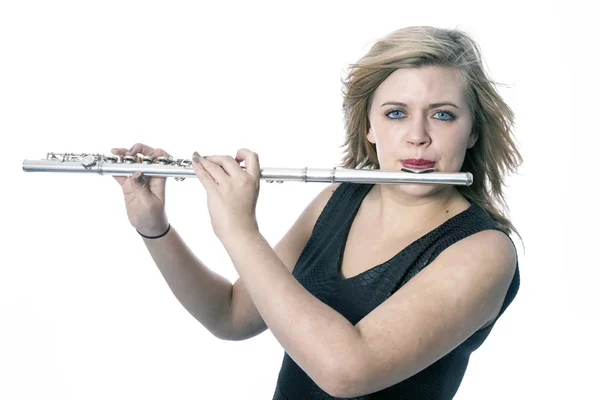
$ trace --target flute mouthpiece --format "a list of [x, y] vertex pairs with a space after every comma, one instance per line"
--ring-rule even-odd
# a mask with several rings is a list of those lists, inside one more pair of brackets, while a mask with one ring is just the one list
[[437, 170], [434, 168], [425, 168], [423, 169], [409, 168], [404, 167], [400, 170], [406, 172], [421, 174], [424, 173], [434, 172]]

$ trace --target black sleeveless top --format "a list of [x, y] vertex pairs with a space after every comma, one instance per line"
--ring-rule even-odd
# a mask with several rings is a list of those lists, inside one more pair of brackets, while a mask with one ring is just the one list
[[[342, 183], [334, 192], [317, 220], [312, 233], [293, 270], [293, 275], [309, 292], [344, 316], [354, 325], [384, 301], [430, 263], [445, 249], [454, 243], [477, 232], [489, 229], [501, 230], [482, 208], [473, 203], [469, 208], [449, 219], [433, 230], [413, 242], [389, 260], [358, 275], [344, 279], [339, 274], [340, 263], [351, 224], [364, 198], [374, 185], [370, 184]], [[425, 369], [397, 384], [374, 393], [354, 398], [356, 400], [394, 399], [413, 400], [451, 400], [457, 391], [465, 372], [470, 354], [480, 346], [487, 337], [499, 316], [503, 314], [516, 295], [520, 281], [517, 261], [517, 268], [498, 317], [491, 325], [476, 332], [453, 350]], [[318, 387], [306, 373], [285, 352], [273, 400], [286, 400], [335, 399]]]

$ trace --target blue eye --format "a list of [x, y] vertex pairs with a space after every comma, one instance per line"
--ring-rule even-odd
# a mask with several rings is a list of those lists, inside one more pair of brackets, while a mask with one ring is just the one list
[[[403, 116], [398, 115], [397, 113], [405, 114], [400, 110], [391, 110], [390, 112], [386, 113], [387, 116], [392, 119], [399, 119]], [[392, 114], [395, 114], [395, 116], [392, 116]]]
[[449, 121], [455, 119], [455, 116], [451, 113], [447, 111], [439, 111], [435, 113], [436, 115], [441, 114], [445, 114], [446, 116], [447, 117], [437, 118], [443, 121]]

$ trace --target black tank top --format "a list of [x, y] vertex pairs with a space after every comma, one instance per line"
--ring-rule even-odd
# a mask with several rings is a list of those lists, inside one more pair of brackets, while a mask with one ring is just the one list
[[[316, 222], [313, 231], [294, 268], [293, 275], [309, 292], [344, 316], [354, 325], [389, 297], [432, 261], [445, 249], [454, 243], [472, 234], [489, 229], [501, 230], [482, 208], [472, 202], [469, 208], [449, 219], [433, 230], [413, 242], [389, 260], [358, 275], [344, 279], [339, 274], [340, 263], [351, 224], [364, 198], [374, 185], [370, 184], [342, 183], [332, 195]], [[483, 343], [500, 315], [502, 315], [517, 293], [520, 281], [517, 262], [517, 268], [498, 316], [491, 325], [476, 332], [453, 350], [425, 369], [397, 384], [374, 393], [354, 398], [356, 400], [394, 399], [413, 400], [451, 400], [457, 391], [465, 372], [470, 354]], [[273, 400], [286, 400], [335, 399], [318, 387], [306, 373], [285, 352]]]

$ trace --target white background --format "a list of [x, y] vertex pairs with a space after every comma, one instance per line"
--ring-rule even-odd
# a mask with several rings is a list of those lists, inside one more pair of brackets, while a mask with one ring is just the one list
[[[422, 25], [465, 29], [479, 41], [492, 78], [508, 86], [499, 89], [517, 116], [516, 137], [526, 159], [519, 173], [509, 179], [506, 191], [512, 219], [525, 240], [525, 253], [517, 238], [522, 281], [519, 295], [472, 359], [456, 399], [590, 398], [596, 385], [599, 337], [596, 286], [599, 264], [593, 251], [598, 239], [597, 178], [593, 170], [598, 147], [597, 66], [587, 59], [597, 51], [597, 32], [592, 31], [591, 11], [574, 2], [405, 2], [395, 1], [241, 2], [205, 3], [190, 1], [18, 1], [0, 2], [0, 128], [3, 165], [0, 290], [0, 399], [195, 399], [228, 398], [271, 399], [284, 350], [269, 332], [243, 342], [224, 342], [213, 337], [177, 302], [127, 218], [119, 186], [111, 177], [23, 173], [22, 160], [44, 158], [46, 152], [109, 152], [113, 146], [127, 147], [138, 141], [166, 149], [177, 157], [190, 158], [194, 149], [203, 154], [233, 154], [243, 146], [259, 153], [262, 167], [329, 167], [339, 164], [343, 137], [340, 81], [348, 64], [357, 60], [377, 38], [403, 26]], [[167, 209], [170, 220], [202, 261], [233, 282], [238, 277], [230, 259], [211, 230], [203, 187], [195, 180], [167, 183]], [[262, 183], [257, 211], [260, 228], [273, 247], [324, 184], [285, 183], [281, 185]]]

